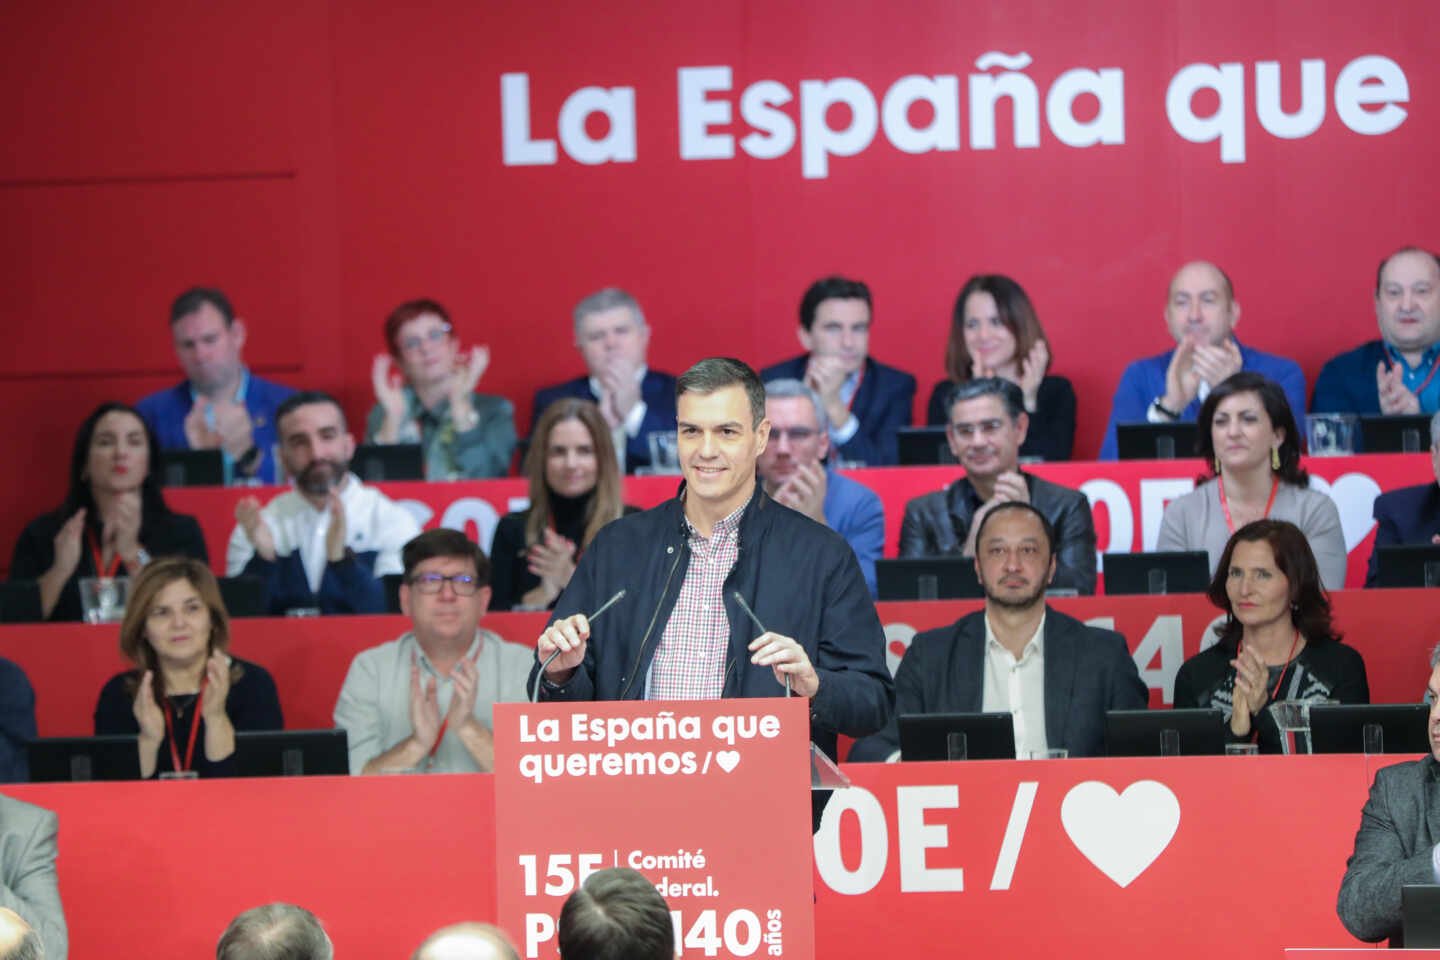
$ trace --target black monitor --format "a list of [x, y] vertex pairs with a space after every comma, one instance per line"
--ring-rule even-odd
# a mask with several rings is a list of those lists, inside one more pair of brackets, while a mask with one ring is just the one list
[[242, 576], [218, 578], [219, 591], [226, 610], [231, 617], [248, 617], [265, 616], [268, 612], [266, 598], [265, 580], [256, 576]]
[[1406, 949], [1426, 948], [1440, 948], [1440, 885], [1430, 884], [1403, 884], [1402, 889], [1401, 920], [1401, 937]]
[[1208, 553], [1204, 551], [1172, 551], [1174, 552], [1108, 553], [1104, 555], [1104, 594], [1111, 595], [1204, 593], [1208, 590], [1211, 578]]
[[1316, 704], [1309, 706], [1312, 753], [1365, 753], [1365, 728], [1371, 726], [1378, 727], [1383, 738], [1376, 752], [1404, 754], [1428, 753], [1430, 749], [1428, 729], [1428, 706], [1423, 704]]
[[903, 466], [953, 464], [957, 462], [949, 446], [945, 425], [917, 427], [902, 427], [897, 432], [898, 463]]
[[348, 740], [344, 729], [329, 730], [236, 732], [236, 763], [239, 777], [268, 777], [318, 775], [347, 775], [349, 771]]
[[1365, 415], [1360, 417], [1360, 448], [1367, 453], [1407, 453], [1428, 451], [1431, 445], [1430, 426], [1431, 414], [1404, 414], [1400, 415]]
[[351, 462], [351, 469], [363, 480], [370, 483], [389, 481], [404, 481], [425, 480], [422, 447], [418, 444], [372, 444], [357, 447]]
[[27, 746], [31, 782], [135, 780], [140, 778], [137, 739], [136, 735], [113, 735], [111, 736], [38, 738]]
[[1409, 587], [1429, 587], [1440, 586], [1440, 544], [1420, 544], [1416, 545], [1390, 546], [1377, 548], [1377, 585], [1386, 588]]
[[948, 556], [938, 557], [891, 559], [876, 560], [878, 599], [884, 601], [981, 598], [985, 595], [976, 574], [973, 558]]
[[395, 614], [402, 612], [399, 597], [400, 588], [404, 581], [404, 573], [382, 575], [381, 580], [386, 603], [385, 612]]
[[38, 581], [30, 579], [19, 579], [0, 584], [0, 623], [27, 623], [40, 622], [44, 620]]
[[950, 734], [963, 734], [965, 738], [965, 759], [972, 760], [1016, 759], [1013, 717], [1009, 712], [986, 713], [900, 714], [897, 720], [902, 761], [942, 761], [950, 759]]
[[160, 473], [162, 486], [170, 487], [187, 486], [217, 486], [225, 484], [225, 469], [222, 451], [218, 449], [190, 450], [173, 449], [162, 451], [160, 458]]
[[1119, 460], [1165, 460], [1189, 458], [1197, 456], [1196, 426], [1192, 421], [1157, 424], [1146, 423], [1134, 424], [1121, 424], [1117, 426], [1117, 447]]
[[1162, 756], [1165, 731], [1174, 731], [1178, 739], [1179, 756], [1223, 755], [1227, 737], [1227, 730], [1222, 710], [1209, 708], [1183, 708], [1164, 710], [1112, 710], [1106, 712], [1105, 727], [1106, 752], [1108, 756]]

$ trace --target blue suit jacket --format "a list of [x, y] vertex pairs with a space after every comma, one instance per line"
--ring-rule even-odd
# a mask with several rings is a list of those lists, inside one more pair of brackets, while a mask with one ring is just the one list
[[[649, 466], [651, 462], [648, 435], [653, 432], [674, 432], [676, 428], [676, 377], [648, 368], [641, 382], [641, 397], [647, 408], [639, 432], [629, 439], [626, 446], [626, 467], [628, 472], [634, 472], [637, 467]], [[582, 376], [560, 384], [542, 388], [535, 394], [530, 431], [532, 436], [540, 415], [548, 405], [556, 400], [566, 398], [586, 399], [598, 403], [599, 399], [591, 390], [588, 376]]]
[[[1068, 750], [1071, 757], [1103, 756], [1105, 711], [1121, 709], [1145, 709], [1149, 695], [1121, 633], [1092, 627], [1047, 606], [1043, 639], [1044, 711], [1047, 745]], [[973, 713], [982, 710], [985, 672], [985, 615], [983, 610], [964, 616], [952, 625], [916, 634], [896, 672], [895, 714]], [[898, 725], [893, 717], [882, 732], [857, 740], [848, 757], [850, 761], [884, 761], [899, 748]]]
[[[859, 423], [859, 428], [848, 442], [835, 448], [835, 455], [844, 460], [860, 461], [869, 466], [895, 465], [898, 460], [897, 430], [911, 424], [913, 401], [917, 386], [914, 376], [898, 369], [881, 364], [867, 357], [860, 385], [851, 405], [851, 411]], [[767, 381], [786, 378], [803, 380], [809, 355], [802, 355], [764, 369], [760, 379]]]
[[[1161, 354], [1132, 362], [1125, 370], [1114, 395], [1110, 416], [1099, 456], [1100, 460], [1112, 460], [1118, 457], [1116, 426], [1120, 424], [1142, 424], [1147, 422], [1147, 412], [1155, 398], [1164, 394], [1166, 374], [1174, 349]], [[1247, 347], [1237, 341], [1242, 358], [1242, 370], [1260, 374], [1276, 382], [1282, 389], [1298, 422], [1303, 424], [1305, 410], [1306, 390], [1303, 372], [1295, 361]], [[1202, 403], [1198, 396], [1181, 414], [1181, 421], [1195, 421]]]
[[1376, 498], [1373, 507], [1373, 515], [1378, 524], [1369, 562], [1365, 587], [1375, 587], [1378, 574], [1378, 549], [1387, 546], [1431, 544], [1433, 535], [1440, 534], [1440, 484], [1428, 483], [1387, 492]]
[[1382, 412], [1379, 399], [1376, 371], [1378, 365], [1387, 359], [1383, 341], [1375, 339], [1334, 357], [1326, 362], [1318, 375], [1310, 408], [1311, 412], [1378, 414]]
[[844, 538], [855, 554], [872, 598], [877, 595], [877, 587], [875, 566], [882, 553], [885, 533], [883, 505], [878, 495], [862, 484], [831, 470], [827, 472], [827, 483], [823, 511], [827, 525]]
[[[253, 422], [253, 438], [262, 458], [257, 476], [266, 483], [279, 483], [281, 479], [273, 453], [278, 441], [274, 420], [276, 410], [283, 401], [296, 391], [292, 388], [265, 380], [251, 373], [246, 388], [245, 405]], [[136, 403], [136, 409], [155, 432], [162, 449], [179, 450], [189, 449], [183, 423], [193, 406], [190, 384], [184, 380], [174, 387], [148, 395]]]

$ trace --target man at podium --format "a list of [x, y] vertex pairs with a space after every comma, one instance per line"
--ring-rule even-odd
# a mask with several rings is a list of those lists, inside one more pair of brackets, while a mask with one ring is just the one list
[[684, 480], [676, 497], [653, 509], [618, 519], [601, 530], [585, 553], [538, 642], [530, 689], [546, 701], [673, 700], [782, 696], [789, 692], [809, 699], [813, 740], [833, 757], [836, 733], [859, 737], [883, 727], [893, 705], [893, 685], [885, 663], [883, 631], [853, 552], [840, 535], [771, 499], [757, 482], [756, 461], [769, 439], [764, 387], [751, 367], [730, 358], [710, 358], [695, 364], [677, 382], [678, 450]]

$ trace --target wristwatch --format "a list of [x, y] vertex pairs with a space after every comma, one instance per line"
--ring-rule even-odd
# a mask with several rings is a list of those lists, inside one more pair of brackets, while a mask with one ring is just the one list
[[260, 459], [260, 452], [257, 446], [252, 445], [245, 453], [235, 460], [235, 466], [237, 470], [243, 473], [250, 474]]
[[138, 567], [143, 568], [149, 564], [152, 558], [149, 554], [143, 547], [138, 547], [135, 553], [136, 563]]
[[1173, 411], [1164, 406], [1162, 397], [1156, 396], [1152, 402], [1152, 407], [1157, 413], [1166, 418], [1173, 421], [1179, 420], [1181, 415], [1179, 412]]

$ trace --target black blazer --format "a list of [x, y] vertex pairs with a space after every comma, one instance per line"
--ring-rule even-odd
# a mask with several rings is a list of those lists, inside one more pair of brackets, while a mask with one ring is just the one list
[[[646, 413], [636, 435], [628, 439], [626, 446], [626, 470], [632, 474], [639, 467], [651, 465], [648, 437], [651, 432], [674, 432], [676, 428], [676, 378], [669, 374], [648, 368], [641, 382], [641, 398], [646, 405]], [[532, 435], [539, 418], [546, 408], [556, 400], [568, 398], [583, 399], [598, 403], [599, 398], [592, 392], [588, 376], [581, 376], [569, 381], [543, 388], [536, 392], [533, 404], [530, 431]]]
[[[1076, 418], [1076, 397], [1069, 379], [1057, 376], [1045, 376], [1037, 392], [1036, 411], [1028, 416], [1029, 424], [1026, 439], [1019, 451], [1020, 457], [1038, 457], [1047, 462], [1068, 461], [1072, 458]], [[950, 392], [957, 384], [949, 380], [942, 380], [933, 387], [927, 407], [927, 425], [948, 425], [948, 411], [946, 405]]]
[[[1072, 758], [1103, 755], [1105, 711], [1123, 709], [1144, 709], [1150, 697], [1121, 633], [1087, 625], [1047, 606], [1043, 641], [1046, 738], [1050, 747], [1067, 749]], [[896, 673], [895, 714], [978, 713], [983, 705], [985, 642], [984, 610], [967, 615], [949, 626], [916, 634]], [[848, 757], [850, 761], [883, 761], [899, 749], [898, 726], [893, 717], [882, 732], [856, 741]]]
[[1428, 483], [1383, 493], [1374, 501], [1373, 514], [1377, 527], [1365, 583], [1366, 587], [1376, 587], [1378, 575], [1378, 549], [1382, 547], [1404, 545], [1428, 545], [1440, 530], [1440, 484]]

